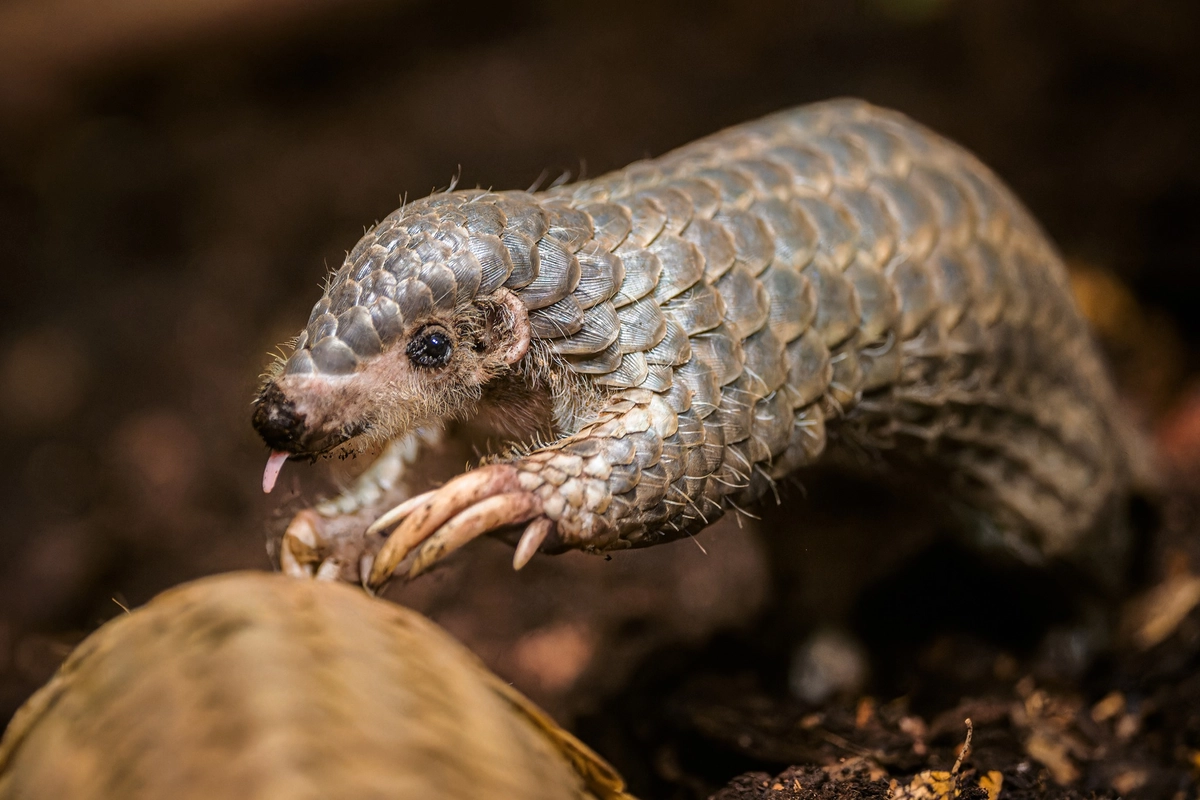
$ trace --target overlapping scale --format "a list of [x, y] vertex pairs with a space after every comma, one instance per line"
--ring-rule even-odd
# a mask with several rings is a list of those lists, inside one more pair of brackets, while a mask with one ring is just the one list
[[544, 237], [536, 243], [538, 274], [534, 281], [520, 288], [518, 295], [529, 309], [537, 309], [556, 303], [572, 292], [578, 284], [581, 274], [580, 264], [562, 243], [549, 237]]
[[[581, 313], [579, 330], [566, 337], [552, 342], [552, 346], [555, 352], [566, 355], [584, 355], [600, 353], [616, 342], [623, 329], [617, 313], [610, 303], [603, 303]], [[574, 298], [568, 297], [568, 302]]]

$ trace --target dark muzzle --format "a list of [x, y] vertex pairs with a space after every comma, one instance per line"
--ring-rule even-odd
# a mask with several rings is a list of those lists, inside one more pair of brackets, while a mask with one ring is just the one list
[[294, 403], [287, 398], [277, 384], [271, 383], [264, 390], [255, 404], [252, 420], [253, 426], [268, 446], [274, 450], [298, 453], [304, 450], [302, 440], [306, 432], [304, 415], [297, 412]]

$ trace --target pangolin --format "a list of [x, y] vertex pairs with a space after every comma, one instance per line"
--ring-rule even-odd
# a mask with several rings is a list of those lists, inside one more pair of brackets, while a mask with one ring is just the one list
[[537, 551], [601, 551], [658, 544], [698, 531], [732, 508], [747, 508], [795, 470], [838, 459], [936, 476], [937, 491], [964, 514], [973, 539], [1033, 563], [1071, 563], [1111, 583], [1129, 541], [1119, 513], [1130, 492], [1132, 458], [1111, 380], [1071, 294], [1063, 261], [1033, 218], [1002, 182], [970, 153], [901, 115], [857, 100], [835, 100], [772, 114], [602, 177], [541, 192], [456, 190], [408, 203], [369, 230], [330, 278], [291, 354], [271, 368], [254, 406], [253, 423], [273, 452], [263, 484], [268, 490], [284, 459], [311, 457], [367, 443], [394, 442], [374, 472], [379, 483], [391, 481], [423, 431], [452, 418], [479, 417], [511, 433], [541, 431], [538, 445], [521, 445], [380, 516], [354, 547], [330, 560], [328, 520], [362, 505], [354, 497], [298, 514], [285, 537], [283, 563], [292, 572], [359, 579], [379, 588], [403, 562], [411, 577], [481, 533], [521, 530], [513, 563], [519, 568]]
[[266, 798], [525, 798], [540, 800], [632, 800], [617, 772], [433, 623], [410, 609], [372, 598], [348, 586], [246, 572], [205, 578], [167, 591], [144, 606], [108, 622], [76, 648], [53, 678], [16, 713], [0, 741], [0, 800], [216, 800], [262, 800]]

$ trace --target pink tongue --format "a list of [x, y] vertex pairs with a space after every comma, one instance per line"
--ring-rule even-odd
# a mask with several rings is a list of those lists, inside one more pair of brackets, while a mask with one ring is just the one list
[[265, 493], [270, 493], [273, 489], [283, 465], [290, 454], [284, 451], [273, 451], [268, 460], [263, 476], [262, 486]]

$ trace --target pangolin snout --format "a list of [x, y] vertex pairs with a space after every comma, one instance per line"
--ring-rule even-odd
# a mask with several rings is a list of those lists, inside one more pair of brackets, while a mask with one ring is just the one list
[[275, 382], [271, 382], [262, 392], [255, 404], [252, 420], [252, 424], [261, 437], [272, 450], [296, 453], [303, 451], [306, 431], [305, 416], [297, 411], [295, 405], [284, 393]]

